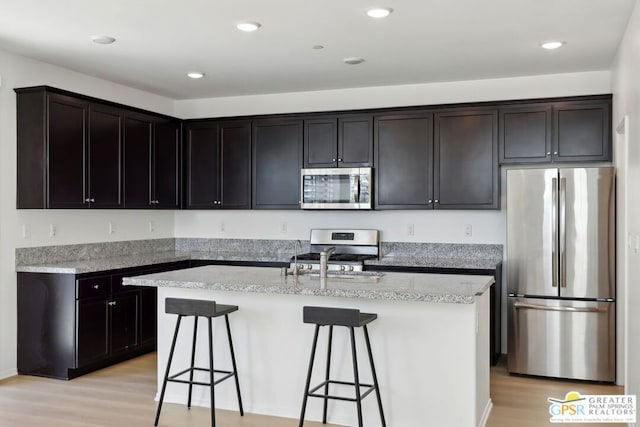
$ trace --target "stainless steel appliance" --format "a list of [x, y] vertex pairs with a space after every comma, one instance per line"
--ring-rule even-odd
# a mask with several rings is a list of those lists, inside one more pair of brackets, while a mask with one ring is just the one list
[[320, 253], [325, 252], [330, 254], [327, 261], [327, 270], [332, 271], [363, 271], [364, 261], [368, 259], [377, 259], [379, 255], [379, 231], [368, 229], [312, 229], [310, 237], [311, 252], [297, 255], [297, 260], [292, 257], [290, 267], [293, 271], [298, 270], [320, 271]]
[[372, 209], [372, 168], [318, 168], [316, 169], [301, 169], [301, 208], [306, 209]]
[[508, 371], [515, 373], [586, 380], [615, 381], [615, 210], [615, 175], [613, 167], [604, 168], [528, 169], [507, 171], [507, 263], [508, 285]]

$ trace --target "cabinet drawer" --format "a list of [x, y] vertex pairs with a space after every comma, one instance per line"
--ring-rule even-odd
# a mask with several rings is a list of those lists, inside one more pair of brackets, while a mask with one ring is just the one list
[[110, 291], [111, 280], [111, 276], [104, 276], [100, 277], [79, 279], [76, 282], [76, 295], [78, 299], [90, 298], [109, 295]]

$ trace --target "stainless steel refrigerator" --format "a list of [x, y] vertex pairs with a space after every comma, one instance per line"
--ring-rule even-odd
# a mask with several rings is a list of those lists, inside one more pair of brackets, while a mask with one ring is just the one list
[[560, 168], [507, 170], [507, 181], [508, 368], [509, 372], [534, 375], [585, 380], [615, 381], [615, 168], [599, 168]]

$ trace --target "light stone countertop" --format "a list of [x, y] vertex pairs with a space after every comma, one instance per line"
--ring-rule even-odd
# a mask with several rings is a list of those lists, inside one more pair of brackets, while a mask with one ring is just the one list
[[224, 266], [205, 266], [134, 277], [124, 279], [124, 285], [132, 285], [154, 287], [168, 287], [225, 291], [339, 297], [383, 300], [416, 301], [439, 303], [471, 304], [475, 302], [475, 297], [486, 292], [494, 281], [493, 276], [483, 276], [386, 272], [375, 275], [353, 275], [348, 278], [327, 277], [325, 288], [321, 288], [321, 280], [317, 275], [283, 276], [280, 269], [264, 267]]

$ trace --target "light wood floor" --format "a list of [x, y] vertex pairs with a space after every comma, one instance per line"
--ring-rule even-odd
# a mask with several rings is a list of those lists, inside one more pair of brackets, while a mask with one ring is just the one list
[[[67, 382], [26, 376], [18, 376], [0, 382], [0, 427], [115, 427], [152, 426], [156, 405], [153, 399], [156, 386], [156, 357], [153, 353]], [[547, 396], [561, 398], [570, 390], [575, 390], [583, 394], [623, 394], [623, 387], [509, 376], [503, 360], [499, 365], [491, 369], [491, 395], [494, 406], [487, 425], [491, 427], [533, 427], [550, 425], [549, 421]], [[209, 426], [209, 409], [194, 407], [189, 411], [182, 405], [164, 404], [160, 426], [181, 426], [186, 427]], [[297, 425], [297, 420], [253, 415], [248, 414], [241, 418], [237, 412], [216, 411], [219, 427], [293, 427]], [[323, 425], [309, 422], [305, 426], [319, 426]], [[438, 427], [456, 427], [452, 426], [433, 426]]]
[[[597, 384], [584, 382], [556, 380], [509, 375], [506, 370], [506, 359], [504, 354], [497, 366], [491, 367], [491, 398], [494, 405], [486, 427], [534, 427], [552, 425], [549, 421], [550, 416], [548, 412], [549, 408], [547, 397], [562, 398], [570, 391], [576, 391], [582, 394], [624, 394], [623, 387], [613, 385]], [[608, 424], [604, 423], [590, 424], [572, 423], [571, 426], [621, 426], [621, 424]]]

